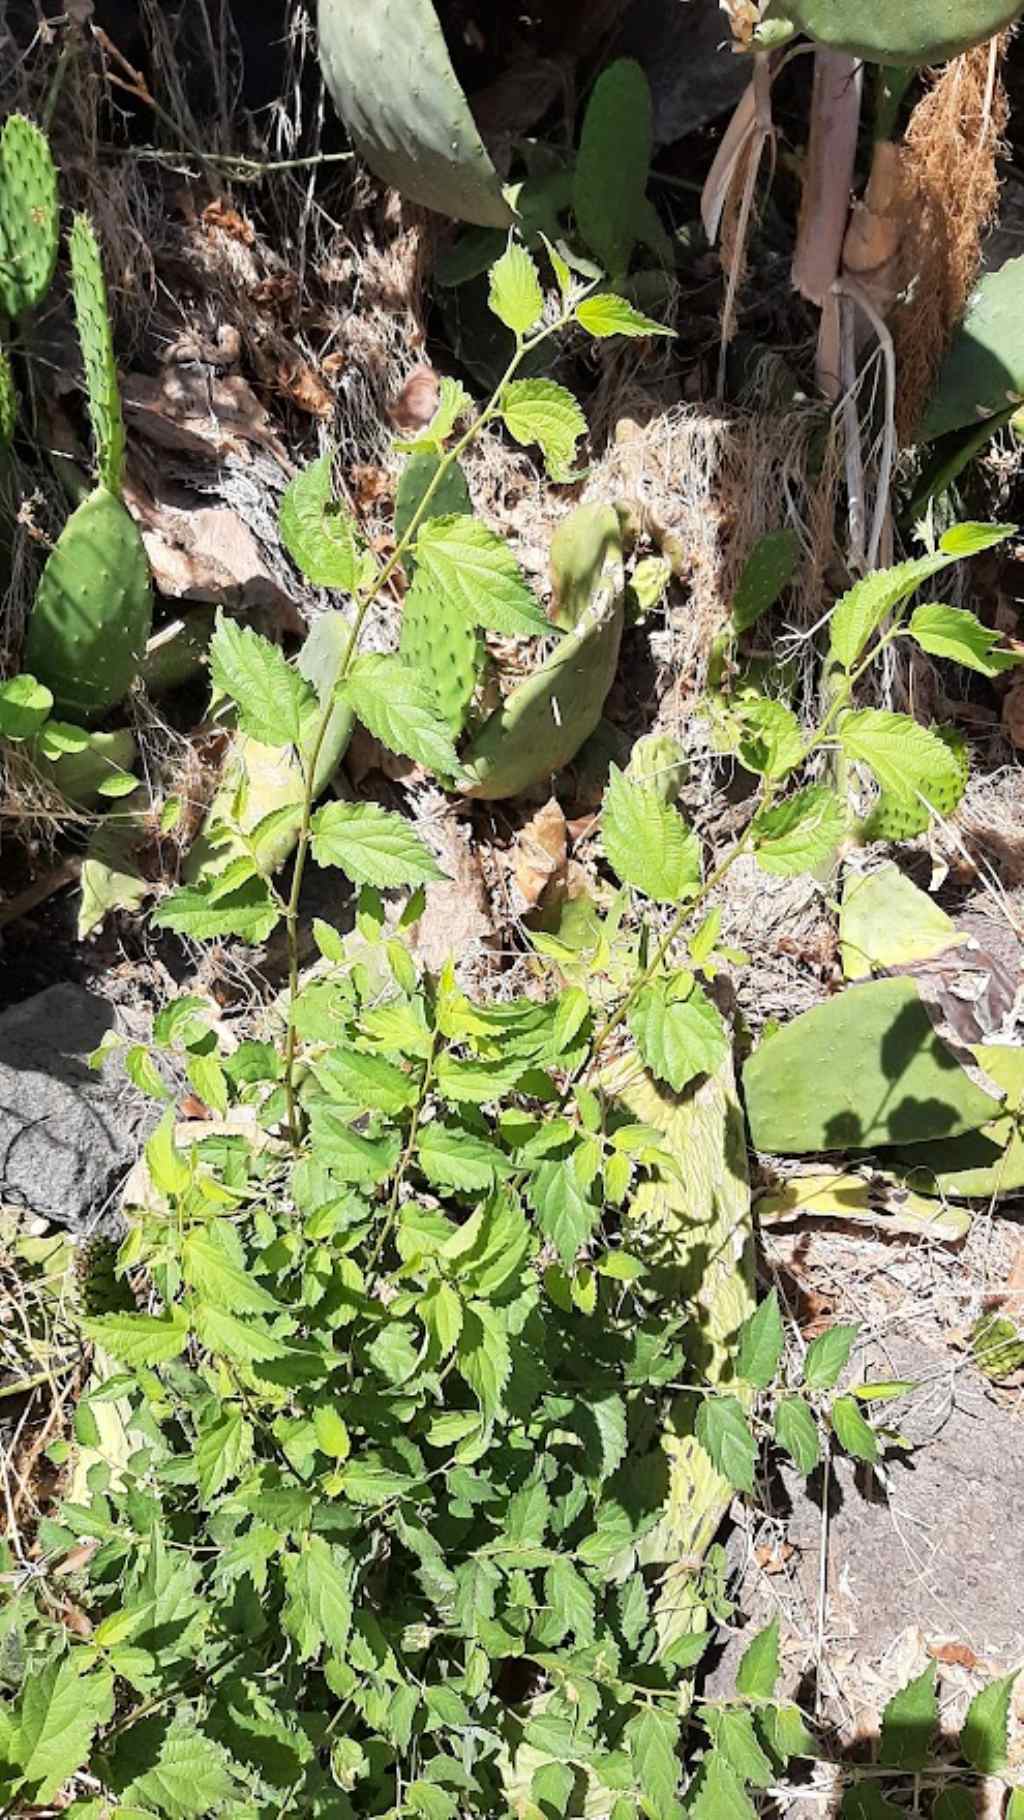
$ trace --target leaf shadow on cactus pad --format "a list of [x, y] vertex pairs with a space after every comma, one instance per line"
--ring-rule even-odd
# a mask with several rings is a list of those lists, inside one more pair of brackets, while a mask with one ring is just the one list
[[[871, 1126], [885, 1125], [886, 1143], [913, 1143], [923, 1128], [947, 1133], [955, 1123], [955, 1108], [935, 1095], [924, 1099], [900, 1091], [900, 1084], [921, 1052], [923, 1023], [929, 1023], [920, 1004], [908, 1003], [898, 1013], [883, 1038], [879, 1051], [881, 1071], [888, 1085], [878, 1105]], [[840, 1112], [827, 1121], [828, 1148], [847, 1149], [862, 1146], [868, 1141], [861, 1120], [851, 1112]], [[954, 1054], [939, 1043], [932, 1043], [932, 1058], [938, 1068], [954, 1076], [963, 1072]]]

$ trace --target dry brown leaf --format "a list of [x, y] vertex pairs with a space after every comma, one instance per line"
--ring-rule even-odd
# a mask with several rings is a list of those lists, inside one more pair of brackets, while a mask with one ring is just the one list
[[187, 491], [171, 482], [155, 482], [155, 497], [133, 475], [124, 485], [125, 500], [141, 531], [157, 588], [165, 597], [236, 608], [268, 610], [276, 624], [300, 636], [306, 625], [294, 601], [273, 577], [265, 562], [255, 536], [235, 511], [226, 506], [195, 505]]
[[531, 819], [520, 833], [511, 856], [513, 876], [523, 907], [531, 910], [537, 907], [549, 887], [564, 882], [568, 851], [567, 827], [564, 814], [557, 800], [552, 797]]
[[279, 362], [277, 370], [278, 382], [296, 406], [307, 414], [321, 418], [329, 418], [333, 416], [335, 405], [334, 395], [308, 362], [297, 357]]
[[291, 304], [298, 295], [298, 279], [296, 274], [290, 272], [268, 276], [259, 281], [250, 291], [251, 298], [257, 304], [281, 308]]
[[437, 973], [449, 957], [460, 963], [471, 962], [494, 944], [496, 935], [491, 907], [479, 855], [464, 829], [453, 821], [446, 820], [434, 825], [441, 842], [438, 858], [449, 878], [427, 885], [425, 911], [409, 932], [409, 945], [427, 970]]
[[773, 1576], [785, 1571], [787, 1564], [796, 1552], [794, 1545], [787, 1541], [782, 1541], [775, 1549], [768, 1545], [761, 1545], [754, 1550], [756, 1563], [766, 1575]]
[[954, 1642], [937, 1643], [929, 1642], [927, 1646], [927, 1653], [932, 1660], [947, 1665], [962, 1667], [969, 1670], [973, 1670], [979, 1667], [981, 1659], [968, 1645]]
[[439, 377], [432, 367], [420, 364], [410, 373], [397, 397], [389, 408], [388, 415], [395, 428], [405, 433], [414, 433], [427, 425], [436, 413], [440, 392]]
[[269, 416], [246, 380], [238, 376], [215, 377], [188, 367], [170, 366], [156, 376], [133, 373], [124, 378], [122, 392], [125, 414], [129, 427], [158, 447], [211, 459], [231, 455], [251, 460], [249, 445], [256, 444], [269, 450], [289, 474], [294, 470], [287, 451], [270, 427]]
[[247, 246], [253, 246], [255, 239], [255, 232], [251, 224], [223, 198], [217, 198], [206, 206], [202, 212], [202, 219], [205, 225], [216, 228]]

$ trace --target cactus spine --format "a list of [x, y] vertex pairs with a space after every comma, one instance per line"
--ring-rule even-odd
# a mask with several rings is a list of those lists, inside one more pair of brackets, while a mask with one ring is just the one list
[[23, 115], [9, 116], [0, 135], [0, 312], [14, 319], [40, 305], [51, 283], [57, 259], [59, 236], [59, 215], [56, 171], [45, 135]]

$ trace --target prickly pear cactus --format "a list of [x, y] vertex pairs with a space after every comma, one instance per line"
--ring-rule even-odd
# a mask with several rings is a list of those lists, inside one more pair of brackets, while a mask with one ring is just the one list
[[80, 504], [63, 529], [43, 571], [29, 623], [22, 666], [52, 690], [58, 710], [73, 720], [91, 721], [123, 699], [138, 672], [151, 627], [152, 601], [149, 564], [140, 534], [120, 500], [101, 484]]
[[15, 318], [40, 305], [51, 283], [57, 259], [59, 236], [59, 213], [56, 170], [45, 136], [28, 118], [15, 114], [8, 118], [0, 135], [0, 314]]
[[106, 284], [96, 235], [88, 216], [76, 216], [69, 238], [73, 297], [85, 372], [90, 416], [97, 448], [99, 479], [110, 492], [119, 495], [123, 476], [125, 434], [115, 362]]
[[9, 447], [13, 438], [17, 412], [17, 401], [10, 364], [2, 348], [0, 348], [0, 450]]
[[827, 46], [876, 63], [921, 66], [944, 61], [987, 39], [1011, 23], [1022, 11], [1021, 0], [893, 0], [887, 5], [878, 0], [771, 0], [762, 22], [769, 27], [784, 21]]
[[[465, 769], [473, 781], [466, 794], [491, 800], [515, 795], [566, 766], [597, 727], [616, 671], [622, 634], [625, 586], [620, 523], [615, 508], [583, 506], [563, 528], [567, 533], [552, 551], [560, 613], [578, 611], [574, 626], [539, 670], [512, 691], [484, 723], [464, 754]], [[587, 535], [567, 534], [575, 519]]]
[[456, 78], [432, 0], [373, 0], [372, 5], [356, 6], [349, 0], [319, 0], [318, 27], [321, 60], [325, 81], [359, 151], [377, 176], [415, 202], [461, 220], [484, 226], [506, 227], [515, 218], [503, 195], [501, 181], [480, 138], [464, 94]]
[[486, 649], [480, 633], [460, 614], [453, 612], [444, 613], [443, 606], [423, 584], [414, 579], [404, 602], [400, 645], [401, 655], [431, 684], [439, 710], [455, 735], [461, 733], [465, 725], [467, 712], [486, 663]]

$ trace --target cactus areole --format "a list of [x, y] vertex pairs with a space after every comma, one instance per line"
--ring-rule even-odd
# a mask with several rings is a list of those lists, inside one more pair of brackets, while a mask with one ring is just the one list
[[829, 47], [872, 62], [920, 67], [949, 59], [982, 42], [1012, 23], [1024, 10], [1020, 0], [888, 0], [798, 0], [771, 0], [762, 24], [777, 27], [785, 23]]
[[369, 5], [355, 5], [352, 0], [319, 0], [318, 19], [320, 57], [326, 84], [360, 154], [377, 176], [413, 201], [466, 222], [495, 227], [509, 226], [515, 218], [503, 195], [501, 181], [480, 138], [464, 94], [455, 76], [432, 0], [373, 0]]

